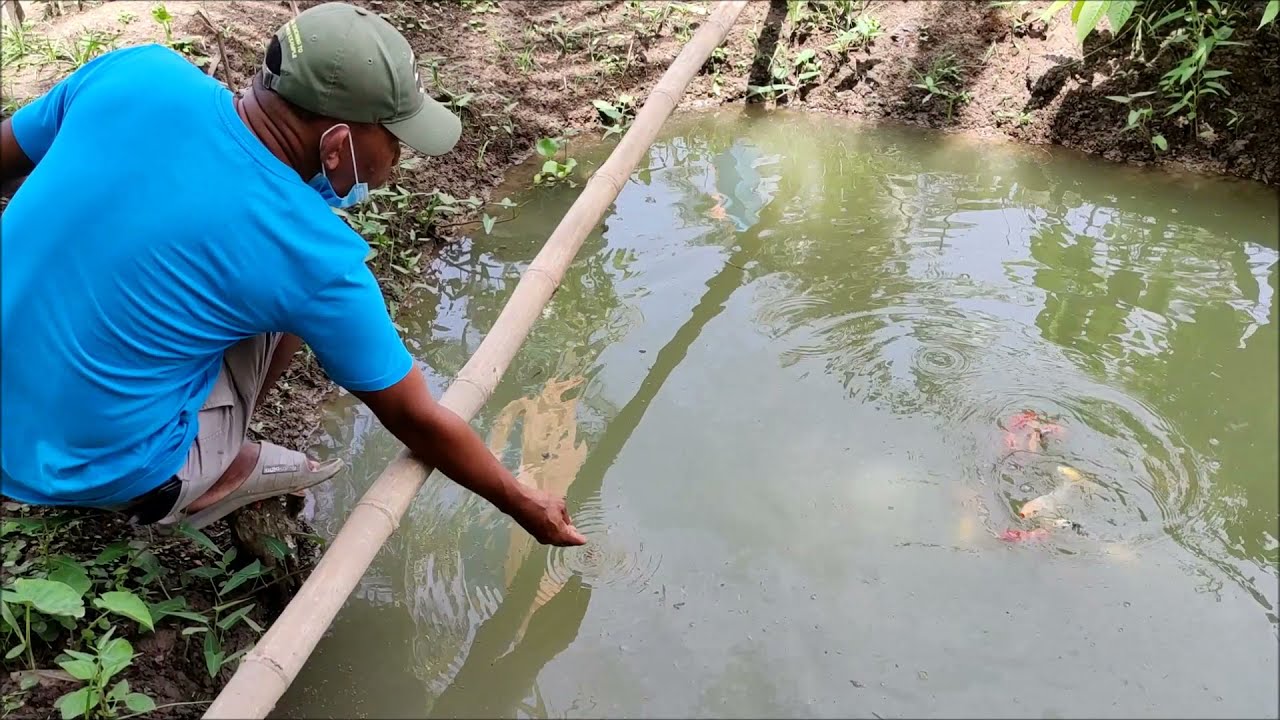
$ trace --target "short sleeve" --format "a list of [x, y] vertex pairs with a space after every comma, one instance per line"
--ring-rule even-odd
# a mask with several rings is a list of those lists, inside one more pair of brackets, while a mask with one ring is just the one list
[[77, 92], [92, 72], [113, 53], [107, 53], [87, 63], [52, 87], [47, 93], [18, 109], [11, 118], [13, 133], [23, 152], [33, 164], [38, 164], [50, 148], [69, 110]]
[[289, 312], [288, 331], [298, 336], [313, 349], [321, 366], [333, 381], [348, 390], [373, 392], [387, 388], [403, 379], [413, 367], [413, 360], [390, 319], [380, 290], [372, 274], [364, 264], [360, 264], [318, 290], [308, 299]]

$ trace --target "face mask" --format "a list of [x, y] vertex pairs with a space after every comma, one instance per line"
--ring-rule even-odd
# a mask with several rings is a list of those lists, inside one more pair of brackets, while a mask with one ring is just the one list
[[[345, 209], [367, 201], [369, 194], [368, 184], [359, 181], [353, 142], [349, 137], [348, 141], [350, 145], [354, 176], [356, 181], [345, 197], [338, 196], [327, 176], [322, 159], [321, 170], [309, 181], [308, 185], [318, 192], [330, 207]], [[321, 145], [326, 135], [339, 126], [335, 125], [324, 133], [321, 138]]]

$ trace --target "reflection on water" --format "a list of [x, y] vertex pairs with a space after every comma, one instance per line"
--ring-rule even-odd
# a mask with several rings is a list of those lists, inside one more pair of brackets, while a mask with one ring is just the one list
[[[357, 594], [277, 711], [280, 716], [733, 716], [1198, 714], [1276, 715], [1277, 541], [1277, 220], [1275, 191], [1251, 184], [1146, 172], [1050, 152], [790, 115], [718, 114], [674, 121], [582, 252], [478, 424], [493, 450], [523, 481], [564, 494], [590, 546], [566, 550], [538, 547], [506, 518], [438, 476], [432, 477]], [[532, 192], [519, 220], [443, 257], [416, 313], [399, 317], [439, 392], [478, 346], [527, 263], [574, 198], [569, 188]], [[347, 399], [331, 412], [327, 446], [352, 460], [351, 474], [318, 497], [319, 523], [331, 533], [397, 448], [364, 408]]]

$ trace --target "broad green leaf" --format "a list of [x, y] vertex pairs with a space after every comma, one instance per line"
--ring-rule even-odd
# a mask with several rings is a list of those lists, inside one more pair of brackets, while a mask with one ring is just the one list
[[96, 663], [83, 660], [74, 659], [72, 660], [65, 660], [58, 663], [60, 667], [77, 680], [86, 681], [91, 679], [95, 676], [97, 669]]
[[254, 560], [252, 563], [239, 570], [230, 578], [225, 582], [219, 592], [219, 596], [225, 596], [233, 590], [248, 581], [256, 578], [260, 576], [265, 572], [259, 560]]
[[92, 564], [97, 565], [107, 564], [127, 555], [131, 551], [126, 542], [115, 542], [103, 549], [95, 559]]
[[94, 606], [133, 620], [150, 631], [154, 629], [153, 619], [145, 603], [135, 594], [127, 591], [114, 591], [104, 593], [94, 600]]
[[1132, 98], [1128, 96], [1105, 96], [1106, 98], [1113, 101], [1124, 104], [1128, 104], [1131, 102]]
[[555, 174], [559, 166], [558, 162], [554, 160], [548, 160], [544, 162], [541, 173], [551, 174]]
[[1206, 71], [1201, 75], [1205, 79], [1213, 79], [1228, 76], [1232, 74], [1231, 71], [1216, 69]]
[[593, 106], [600, 112], [610, 119], [616, 121], [620, 120], [622, 116], [621, 112], [612, 104], [602, 100], [593, 100]]
[[25, 643], [19, 643], [19, 644], [10, 649], [4, 656], [5, 660], [10, 660], [17, 657], [23, 653], [26, 649]]
[[220, 554], [221, 552], [217, 545], [201, 530], [195, 528], [184, 521], [178, 524], [177, 529], [178, 534], [182, 535], [190, 539], [200, 546], [216, 555]]
[[1267, 5], [1263, 13], [1261, 21], [1259, 25], [1259, 29], [1273, 22], [1280, 13], [1280, 0], [1270, 0]]
[[816, 55], [816, 51], [808, 47], [807, 49], [803, 50], [796, 56], [795, 61], [796, 64], [801, 64], [812, 60]]
[[185, 571], [189, 576], [212, 580], [224, 574], [219, 568], [205, 566], [201, 566]]
[[50, 580], [22, 578], [14, 582], [14, 592], [22, 603], [29, 604], [44, 614], [79, 618], [84, 616], [84, 607], [81, 594], [65, 583]]
[[8, 627], [17, 630], [19, 627], [18, 623], [9, 606], [9, 596], [14, 596], [15, 594], [7, 591], [0, 595], [0, 617]]
[[482, 214], [482, 225], [486, 234], [491, 234], [495, 223], [495, 218], [487, 214]]
[[50, 557], [48, 563], [49, 570], [48, 579], [54, 581], [64, 583], [81, 595], [87, 592], [92, 586], [92, 582], [85, 568], [78, 562], [71, 558], [59, 555]]
[[223, 653], [216, 633], [208, 632], [205, 637], [204, 646], [204, 656], [206, 664], [206, 668], [211, 678], [216, 678], [222, 664]]
[[99, 694], [95, 688], [82, 688], [61, 696], [54, 704], [59, 710], [63, 720], [71, 720], [85, 715], [97, 706], [99, 701]]
[[109, 700], [116, 701], [122, 700], [129, 694], [130, 690], [129, 684], [126, 679], [122, 679], [111, 689], [107, 696]]
[[156, 709], [156, 705], [153, 699], [147, 695], [140, 693], [130, 693], [124, 697], [125, 706], [134, 713], [145, 713], [150, 712]]
[[1118, 35], [1126, 23], [1132, 15], [1137, 4], [1136, 0], [1112, 0], [1109, 4], [1106, 13], [1113, 33]]
[[69, 656], [76, 659], [86, 661], [92, 663], [96, 661], [96, 659], [93, 655], [80, 651], [69, 649], [65, 649], [63, 652]]
[[277, 538], [268, 536], [264, 538], [264, 543], [271, 554], [278, 559], [284, 559], [289, 556], [292, 552], [287, 543]]
[[[1085, 5], [1089, 0], [1074, 0], [1074, 2], [1071, 13], [1071, 21], [1074, 23], [1078, 23], [1083, 9]], [[1095, 2], [1098, 0], [1092, 0]]]
[[99, 660], [102, 666], [102, 682], [106, 681], [131, 664], [134, 655], [132, 647], [128, 641], [122, 638], [114, 638], [99, 652]]
[[1103, 16], [1106, 5], [1102, 0], [1082, 0], [1082, 8], [1076, 21], [1076, 31], [1077, 41], [1082, 43], [1095, 28]]
[[204, 632], [208, 632], [208, 627], [203, 627], [197, 626], [195, 627], [190, 627], [184, 628], [180, 633], [184, 636], [189, 636], [197, 633]]
[[1151, 139], [1153, 144], [1162, 151], [1166, 151], [1168, 148], [1167, 142], [1163, 135], [1156, 134]]
[[218, 621], [217, 626], [223, 630], [227, 630], [233, 626], [253, 610], [254, 605], [246, 605], [229, 614]]
[[535, 148], [538, 153], [544, 157], [552, 157], [559, 151], [559, 143], [555, 140], [551, 138], [542, 138], [537, 141]]

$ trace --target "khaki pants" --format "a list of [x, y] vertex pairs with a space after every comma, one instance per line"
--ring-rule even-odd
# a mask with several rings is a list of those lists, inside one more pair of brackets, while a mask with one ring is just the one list
[[246, 440], [249, 423], [274, 353], [282, 337], [282, 333], [271, 333], [248, 338], [234, 345], [225, 352], [217, 380], [198, 414], [198, 431], [185, 463], [176, 476], [181, 484], [179, 496], [171, 511], [184, 508], [207, 491], [222, 475], [235, 459]]

